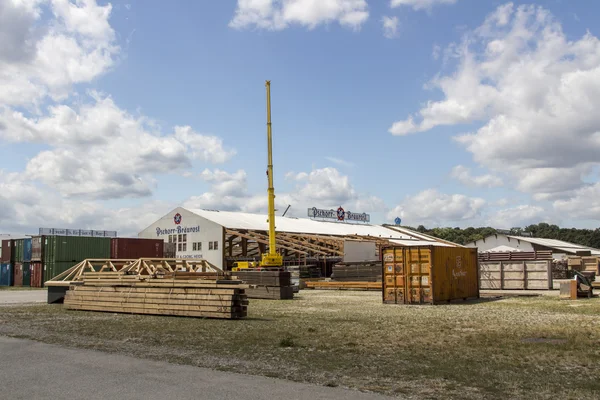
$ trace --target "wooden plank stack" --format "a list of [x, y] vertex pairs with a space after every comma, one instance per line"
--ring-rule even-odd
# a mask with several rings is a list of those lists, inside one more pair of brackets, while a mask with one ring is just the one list
[[138, 259], [86, 259], [45, 283], [48, 288], [48, 303], [64, 303], [67, 308], [79, 310], [102, 311], [147, 314], [237, 319], [247, 316], [247, 297], [245, 291], [248, 287], [234, 277], [206, 261], [201, 259], [165, 258], [142, 258]]
[[331, 279], [338, 282], [382, 282], [382, 269], [381, 262], [377, 261], [373, 261], [370, 262], [339, 263], [333, 266]]
[[211, 272], [173, 272], [159, 276], [147, 276], [117, 272], [84, 272], [82, 281], [72, 282], [64, 300], [65, 307], [72, 310], [98, 311], [124, 313], [232, 319], [246, 318], [248, 301], [245, 291], [248, 286], [236, 279]]
[[524, 252], [483, 252], [478, 254], [479, 261], [509, 261], [507, 260], [516, 261], [543, 260], [552, 260], [552, 250], [540, 250], [542, 251]]
[[293, 287], [291, 281], [291, 273], [287, 271], [247, 270], [249, 271], [236, 271], [234, 275], [239, 279], [250, 286], [246, 291], [247, 298], [280, 300], [285, 299], [293, 299], [294, 293]]
[[569, 271], [576, 270], [580, 272], [586, 276], [593, 281], [596, 277], [600, 275], [600, 257], [594, 256], [584, 256], [582, 257], [572, 256], [568, 258], [568, 267]]

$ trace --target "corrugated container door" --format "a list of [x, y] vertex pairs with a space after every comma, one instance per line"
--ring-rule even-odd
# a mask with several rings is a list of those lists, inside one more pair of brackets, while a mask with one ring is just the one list
[[25, 262], [29, 262], [31, 261], [32, 253], [32, 238], [28, 238], [23, 240], [23, 261]]
[[112, 238], [111, 241], [111, 249], [110, 258], [113, 259], [118, 259], [119, 257], [119, 239], [117, 238]]
[[32, 262], [31, 265], [31, 287], [43, 287], [43, 272], [42, 263], [40, 262]]
[[425, 303], [433, 303], [431, 285], [432, 287], [431, 269], [432, 252], [430, 248], [422, 247], [409, 247], [404, 250], [405, 257], [406, 273], [406, 298], [408, 303], [414, 303], [418, 304]]
[[384, 267], [383, 276], [383, 294], [385, 303], [389, 303], [404, 304], [406, 301], [405, 275], [404, 258], [404, 252], [402, 247], [392, 248], [384, 249], [382, 258]]
[[23, 272], [23, 283], [22, 285], [27, 287], [31, 286], [31, 263], [29, 262], [24, 262], [22, 266]]
[[444, 302], [448, 301], [475, 298], [479, 297], [479, 282], [477, 260], [477, 249], [469, 248], [456, 248], [436, 247], [434, 257], [434, 294], [435, 302]]
[[12, 261], [12, 257], [14, 241], [12, 240], [3, 240], [1, 246], [2, 244], [2, 255], [0, 261], [0, 262], [5, 263], [9, 263]]
[[44, 262], [42, 270], [43, 270], [43, 281], [44, 283], [49, 280], [52, 279], [52, 268], [53, 264], [51, 263]]
[[4, 263], [0, 264], [0, 286], [12, 286], [13, 280], [13, 272], [12, 265], [9, 263]]
[[23, 284], [23, 264], [19, 262], [20, 263], [15, 263], [14, 270], [14, 276], [13, 278], [14, 286], [22, 286]]
[[44, 240], [44, 236], [35, 236], [37, 237], [32, 237], [31, 241], [32, 245], [32, 251], [31, 260], [34, 261], [42, 261], [42, 252]]
[[14, 249], [15, 253], [13, 257], [14, 257], [15, 262], [22, 262], [23, 260], [23, 244], [24, 240], [22, 239], [18, 239], [14, 241], [15, 246]]

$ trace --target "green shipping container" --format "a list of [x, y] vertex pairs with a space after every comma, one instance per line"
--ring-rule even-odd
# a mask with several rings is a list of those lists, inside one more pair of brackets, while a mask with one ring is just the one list
[[79, 262], [53, 262], [51, 263], [45, 263], [43, 266], [43, 279], [44, 283], [72, 267]]
[[16, 239], [14, 242], [14, 247], [12, 255], [12, 261], [15, 262], [21, 262], [23, 261], [24, 249], [24, 239]]
[[86, 259], [110, 259], [110, 250], [111, 238], [100, 237], [56, 236], [44, 236], [44, 243], [43, 256], [45, 264], [60, 262], [71, 262], [73, 265]]
[[23, 276], [23, 286], [27, 287], [31, 286], [31, 277], [30, 262], [24, 262], [23, 264], [22, 262]]

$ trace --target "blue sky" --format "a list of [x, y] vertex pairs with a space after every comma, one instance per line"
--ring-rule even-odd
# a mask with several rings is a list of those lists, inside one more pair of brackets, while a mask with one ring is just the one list
[[[571, 121], [589, 118], [585, 106], [572, 99], [600, 100], [598, 28], [594, 22], [600, 5], [587, 1], [512, 2], [464, 0], [328, 0], [321, 3], [308, 1], [130, 1], [33, 1], [26, 7], [2, 0], [7, 20], [1, 23], [0, 62], [8, 72], [1, 76], [0, 87], [0, 206], [0, 230], [22, 233], [44, 226], [118, 230], [132, 234], [175, 206], [263, 212], [266, 205], [265, 79], [272, 81], [275, 182], [280, 209], [291, 203], [290, 213], [304, 217], [308, 206], [344, 208], [371, 213], [374, 223], [391, 222], [398, 214], [409, 225], [452, 226], [489, 225], [504, 228], [543, 221], [582, 227], [596, 227], [600, 216], [596, 147], [600, 121], [592, 117], [571, 129]], [[383, 17], [397, 29], [384, 35]], [[464, 133], [473, 134], [469, 141], [455, 140]], [[556, 37], [556, 46], [540, 49]]]

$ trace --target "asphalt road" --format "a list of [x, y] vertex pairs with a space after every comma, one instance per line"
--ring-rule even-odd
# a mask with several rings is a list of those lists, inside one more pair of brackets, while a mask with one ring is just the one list
[[300, 399], [315, 400], [326, 399], [363, 400], [390, 399], [386, 397], [336, 388], [323, 387], [275, 379], [222, 372], [190, 366], [182, 366], [87, 350], [69, 349], [37, 342], [0, 336], [0, 374], [2, 381], [1, 398], [15, 399], [87, 399], [113, 399], [126, 400], [131, 399], [158, 400], [213, 399], [218, 400], [233, 399], [237, 400], [272, 399]]
[[9, 304], [21, 304], [30, 303], [47, 302], [47, 290], [0, 290], [0, 305]]

